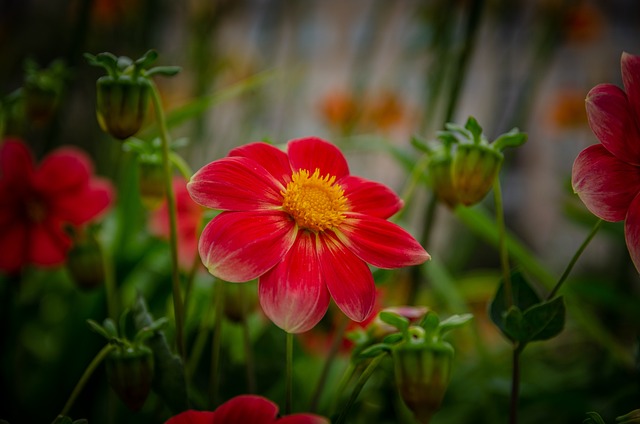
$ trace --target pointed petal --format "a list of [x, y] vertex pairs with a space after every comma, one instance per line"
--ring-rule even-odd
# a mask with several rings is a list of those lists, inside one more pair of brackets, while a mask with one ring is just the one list
[[167, 420], [164, 424], [214, 424], [215, 412], [205, 411], [187, 410], [172, 417]]
[[311, 329], [322, 319], [329, 305], [330, 297], [322, 273], [322, 269], [316, 253], [315, 235], [306, 231], [300, 231], [297, 239], [282, 262], [261, 277], [259, 283], [259, 297], [262, 308], [265, 313], [277, 326], [290, 333], [300, 333]]
[[276, 421], [277, 424], [330, 424], [330, 421], [326, 418], [317, 415], [304, 413], [306, 414], [295, 414], [286, 416], [281, 418]]
[[252, 159], [238, 156], [233, 156], [214, 161], [203, 167], [193, 175], [187, 187], [193, 200], [200, 205], [213, 209], [240, 211], [246, 211], [264, 209], [271, 209], [282, 206], [282, 197], [280, 193], [285, 187], [261, 165]]
[[0, 147], [0, 178], [10, 184], [18, 184], [22, 186], [29, 180], [33, 170], [33, 159], [29, 150], [25, 144], [17, 139], [7, 139]]
[[227, 156], [240, 156], [250, 158], [259, 163], [285, 187], [291, 180], [292, 171], [287, 154], [278, 148], [263, 142], [255, 142], [232, 149]]
[[266, 424], [271, 424], [275, 422], [278, 411], [277, 405], [264, 397], [252, 395], [240, 395], [229, 400], [218, 407], [215, 412], [215, 419], [212, 423], [228, 424], [237, 423]]
[[226, 281], [235, 282], [245, 282], [256, 278], [263, 274], [281, 261], [294, 242], [297, 228], [284, 212], [223, 212], [214, 218], [204, 229], [200, 237], [199, 248], [200, 257], [211, 274]]
[[640, 56], [632, 55], [624, 51], [621, 57], [621, 65], [622, 79], [630, 106], [637, 125], [640, 124]]
[[329, 233], [324, 233], [319, 236], [320, 246], [318, 252], [319, 258], [328, 289], [337, 306], [353, 321], [361, 322], [368, 318], [373, 310], [376, 299], [376, 290], [372, 274], [367, 264], [350, 251], [338, 240]]
[[107, 209], [113, 200], [114, 194], [113, 188], [109, 181], [101, 179], [94, 179], [89, 185], [83, 188], [53, 199], [54, 209], [53, 213], [60, 217], [64, 221], [76, 225], [80, 225], [94, 219]]
[[339, 181], [339, 185], [343, 188], [351, 211], [386, 219], [400, 210], [403, 204], [402, 200], [388, 187], [382, 184], [354, 176], [349, 176]]
[[625, 219], [630, 203], [640, 191], [640, 168], [621, 161], [615, 157], [600, 144], [585, 148], [578, 156], [574, 162], [572, 170], [572, 185], [574, 190], [588, 209], [594, 214], [604, 220], [614, 222]]
[[425, 250], [412, 236], [399, 226], [383, 219], [350, 213], [340, 227], [336, 234], [341, 242], [345, 244], [349, 249], [364, 261], [380, 268], [388, 269], [420, 264], [430, 259], [430, 255]]
[[60, 224], [53, 221], [35, 225], [30, 230], [29, 253], [29, 262], [37, 265], [48, 266], [60, 265], [65, 261], [67, 253], [71, 246], [71, 239], [63, 232]]
[[349, 175], [349, 170], [347, 162], [343, 154], [335, 145], [316, 137], [308, 137], [289, 141], [287, 147], [289, 159], [294, 170], [305, 169], [313, 173], [317, 167], [322, 177], [328, 174], [336, 177], [336, 181]]
[[631, 203], [625, 222], [625, 238], [629, 253], [637, 271], [640, 272], [640, 196], [636, 196]]
[[586, 98], [586, 110], [589, 123], [593, 132], [607, 150], [619, 159], [634, 164], [640, 164], [640, 137], [633, 113], [626, 94], [618, 87], [611, 84], [601, 84], [591, 89]]
[[88, 156], [83, 151], [68, 147], [59, 149], [45, 157], [36, 171], [34, 175], [34, 185], [43, 192], [59, 194], [64, 192], [80, 190], [88, 184], [92, 171], [92, 165]]

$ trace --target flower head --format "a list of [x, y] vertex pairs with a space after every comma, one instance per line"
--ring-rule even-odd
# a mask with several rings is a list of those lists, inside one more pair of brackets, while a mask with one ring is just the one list
[[189, 410], [174, 416], [165, 422], [165, 424], [233, 424], [237, 423], [258, 424], [270, 424], [274, 423], [287, 424], [329, 424], [328, 420], [322, 417], [312, 414], [295, 414], [282, 417], [278, 417], [278, 408], [276, 404], [264, 397], [252, 395], [241, 395], [233, 398], [221, 405], [214, 412]]
[[346, 159], [337, 147], [321, 139], [311, 137], [289, 141], [286, 153], [266, 143], [252, 143], [232, 150], [227, 157], [206, 165], [194, 175], [187, 187], [193, 199], [202, 206], [223, 210], [204, 229], [199, 242], [200, 256], [212, 275], [231, 282], [243, 282], [259, 278], [259, 299], [264, 312], [276, 325], [291, 333], [307, 331], [320, 321], [327, 309], [331, 298], [348, 317], [360, 323], [371, 314], [375, 304], [375, 285], [367, 263], [382, 268], [395, 268], [423, 263], [431, 257], [407, 231], [386, 220], [401, 208], [403, 202], [388, 187], [350, 174]]
[[34, 167], [32, 156], [27, 147], [20, 140], [12, 139], [4, 142], [0, 148], [0, 270], [11, 272], [18, 271], [27, 264], [46, 266], [58, 265], [64, 262], [72, 243], [64, 229], [64, 225], [79, 226], [93, 220], [110, 205], [113, 195], [112, 187], [107, 181], [94, 177], [90, 160], [83, 152], [70, 147], [58, 149], [47, 156], [38, 167]]
[[578, 156], [573, 164], [572, 175], [572, 184], [574, 190], [589, 210], [601, 219], [612, 222], [625, 220], [625, 233], [626, 243], [636, 268], [640, 270], [640, 129], [640, 57], [624, 53], [621, 58], [622, 76], [624, 90], [612, 84], [601, 84], [591, 89], [586, 98], [586, 108], [589, 124], [600, 143], [586, 148]]

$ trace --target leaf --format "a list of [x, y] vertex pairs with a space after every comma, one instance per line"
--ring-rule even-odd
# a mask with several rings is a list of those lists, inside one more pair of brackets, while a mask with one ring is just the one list
[[402, 332], [406, 332], [408, 328], [410, 323], [408, 319], [397, 314], [393, 312], [387, 311], [383, 311], [379, 313], [379, 318], [384, 322], [396, 328]]
[[525, 311], [523, 315], [523, 320], [524, 328], [528, 341], [532, 341], [547, 340], [556, 336], [563, 330], [565, 321], [565, 307], [563, 297], [560, 296], [549, 301], [538, 304]]
[[515, 342], [526, 343], [526, 335], [523, 329], [523, 315], [521, 310], [517, 306], [513, 305], [509, 309], [506, 313], [503, 318], [503, 333], [511, 340]]
[[492, 144], [496, 150], [501, 151], [508, 147], [519, 147], [527, 141], [528, 137], [526, 133], [521, 133], [516, 127], [507, 133], [503, 134], [496, 139]]
[[88, 318], [87, 323], [92, 331], [102, 336], [107, 340], [110, 340], [112, 337], [105, 329], [96, 322]]
[[604, 420], [601, 417], [598, 413], [594, 412], [587, 412], [587, 417], [583, 422], [583, 424], [605, 424]]
[[[540, 302], [540, 298], [537, 294], [531, 287], [521, 272], [516, 269], [510, 276], [512, 296], [512, 306], [516, 307], [521, 311], [525, 311]], [[490, 305], [489, 315], [494, 324], [512, 341], [517, 340], [505, 330], [505, 319], [509, 312], [505, 297], [504, 280], [501, 280], [495, 295]], [[512, 332], [516, 329], [511, 328]]]
[[482, 136], [482, 128], [474, 117], [469, 116], [467, 121], [465, 125], [465, 129], [466, 129], [471, 133], [474, 144], [480, 143]]
[[358, 356], [362, 358], [372, 358], [384, 353], [387, 353], [391, 351], [391, 349], [389, 345], [382, 343], [378, 343], [380, 344], [375, 344], [367, 348], [360, 352]]
[[181, 67], [177, 66], [157, 66], [146, 71], [146, 76], [152, 76], [157, 75], [170, 77], [176, 75], [181, 71]]
[[465, 324], [473, 318], [473, 314], [464, 314], [460, 315], [455, 315], [451, 316], [439, 323], [439, 332], [441, 336], [443, 336], [450, 331], [461, 326]]
[[[173, 354], [170, 349], [164, 333], [157, 331], [154, 336], [148, 339], [146, 343], [152, 350], [154, 354], [155, 369], [152, 385], [153, 390], [162, 398], [172, 412], [177, 413], [188, 409], [188, 402], [186, 380], [183, 362], [179, 356]], [[135, 327], [139, 331], [154, 324], [154, 320], [148, 312], [144, 298], [139, 294], [136, 302], [132, 310], [134, 318]]]

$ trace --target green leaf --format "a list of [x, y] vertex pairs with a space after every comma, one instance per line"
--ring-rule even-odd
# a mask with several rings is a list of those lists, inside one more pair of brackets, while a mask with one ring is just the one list
[[482, 128], [474, 117], [470, 116], [465, 124], [465, 128], [471, 133], [474, 144], [480, 143], [482, 136]]
[[408, 328], [410, 323], [408, 319], [397, 314], [393, 312], [388, 311], [384, 311], [379, 313], [379, 318], [384, 322], [396, 328], [402, 332], [406, 332]]
[[516, 127], [510, 131], [498, 137], [492, 144], [495, 149], [501, 151], [508, 147], [516, 147], [520, 146], [526, 142], [528, 138], [527, 133], [521, 133]]
[[151, 76], [158, 75], [171, 77], [177, 74], [181, 71], [181, 67], [177, 66], [159, 66], [150, 69], [146, 71], [146, 75], [150, 77]]
[[439, 327], [439, 332], [441, 336], [443, 336], [450, 331], [454, 329], [462, 326], [473, 318], [473, 314], [464, 314], [460, 315], [455, 315], [451, 316], [444, 320], [440, 322]]
[[[531, 287], [521, 272], [516, 270], [510, 275], [512, 298], [511, 305], [516, 307], [521, 311], [525, 311], [534, 305], [540, 303], [540, 298], [537, 294]], [[495, 295], [490, 305], [489, 314], [491, 319], [498, 328], [512, 341], [522, 341], [518, 338], [514, 338], [512, 334], [505, 329], [505, 319], [509, 311], [505, 297], [504, 280], [501, 280]], [[515, 329], [511, 327], [512, 333]], [[515, 317], [510, 318], [515, 320]], [[511, 324], [514, 325], [513, 321]]]
[[[155, 370], [152, 385], [153, 390], [162, 398], [172, 412], [176, 413], [184, 411], [188, 408], [188, 402], [186, 381], [183, 362], [179, 356], [173, 354], [170, 349], [164, 333], [157, 331], [151, 338], [147, 340], [147, 346], [152, 349], [154, 354]], [[139, 331], [154, 324], [154, 321], [149, 313], [148, 314], [146, 303], [142, 295], [138, 295], [137, 300], [132, 310], [136, 329]]]
[[523, 328], [523, 315], [521, 310], [513, 304], [505, 314], [503, 318], [503, 326], [501, 329], [506, 336], [511, 340], [515, 342], [526, 343], [527, 336]]
[[92, 331], [102, 336], [107, 340], [110, 340], [112, 337], [105, 329], [96, 322], [88, 318], [87, 323]]
[[378, 343], [380, 344], [375, 344], [365, 349], [359, 353], [359, 357], [364, 358], [372, 358], [384, 353], [387, 353], [391, 351], [391, 349], [389, 345], [382, 343]]
[[155, 61], [158, 57], [158, 52], [152, 49], [150, 50], [149, 50], [142, 56], [135, 61], [135, 65], [138, 69], [142, 69], [145, 68]]
[[587, 417], [583, 422], [583, 424], [605, 424], [605, 422], [598, 413], [594, 412], [587, 412]]
[[563, 297], [561, 296], [551, 300], [537, 304], [525, 311], [523, 315], [523, 321], [525, 328], [526, 335], [529, 341], [547, 340], [556, 336], [563, 330], [565, 321], [565, 307]]

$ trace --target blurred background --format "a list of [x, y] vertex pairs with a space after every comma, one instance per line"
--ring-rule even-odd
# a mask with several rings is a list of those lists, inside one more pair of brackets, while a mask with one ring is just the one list
[[[469, 115], [476, 117], [490, 141], [515, 126], [530, 136], [526, 145], [507, 153], [501, 175], [508, 227], [538, 260], [547, 276], [558, 277], [595, 221], [570, 190], [571, 163], [582, 149], [597, 142], [586, 121], [584, 98], [591, 87], [607, 81], [621, 86], [620, 57], [623, 51], [640, 55], [640, 2], [633, 0], [321, 0], [0, 0], [0, 96], [6, 105], [25, 82], [25, 69], [46, 68], [59, 59], [64, 63], [64, 86], [56, 115], [45, 123], [12, 121], [4, 133], [25, 138], [39, 158], [59, 145], [77, 145], [93, 156], [98, 173], [118, 181], [123, 178], [122, 169], [112, 165], [123, 148], [100, 130], [95, 117], [95, 81], [104, 72], [88, 65], [82, 54], [107, 51], [136, 59], [151, 47], [159, 52], [158, 65], [179, 65], [183, 70], [173, 78], [156, 77], [174, 137], [188, 142], [178, 150], [194, 170], [224, 155], [234, 146], [261, 139], [277, 143], [313, 134], [331, 141], [345, 150], [353, 174], [383, 182], [402, 195], [407, 188], [411, 168], [420, 154], [410, 145], [413, 135], [431, 141], [449, 120], [463, 125]], [[625, 247], [621, 223], [606, 225], [585, 252], [565, 288], [569, 312], [566, 330], [552, 342], [530, 346], [523, 356], [521, 422], [581, 422], [586, 411], [597, 410], [610, 419], [640, 406], [637, 344], [640, 323], [639, 280]], [[474, 312], [476, 332], [462, 335], [458, 341], [459, 363], [443, 408], [433, 423], [503, 422], [509, 382], [509, 348], [485, 315], [500, 270], [497, 251], [478, 229], [469, 229], [463, 216], [437, 205], [436, 223], [428, 227], [423, 219], [431, 197], [428, 188], [420, 184], [407, 204], [402, 224], [421, 239], [434, 259], [434, 272], [421, 289], [419, 299], [444, 315], [461, 312], [458, 306]], [[1, 381], [0, 413], [12, 422], [48, 422], [75, 383], [75, 378], [63, 378], [58, 367], [83, 339], [83, 317], [100, 317], [99, 296], [82, 293], [69, 297], [72, 286], [59, 289], [36, 287], [17, 296], [23, 312], [8, 316], [28, 320], [27, 326], [5, 321], [1, 348], [21, 351], [27, 364], [38, 363], [20, 382], [5, 374]], [[76, 348], [83, 353], [68, 371], [77, 376], [94, 353], [90, 349]], [[78, 417], [105, 406], [88, 402]], [[79, 321], [72, 330], [58, 330], [74, 320]], [[481, 207], [492, 210], [491, 195]], [[81, 300], [84, 309], [68, 311]], [[120, 270], [133, 266], [125, 261]]]

